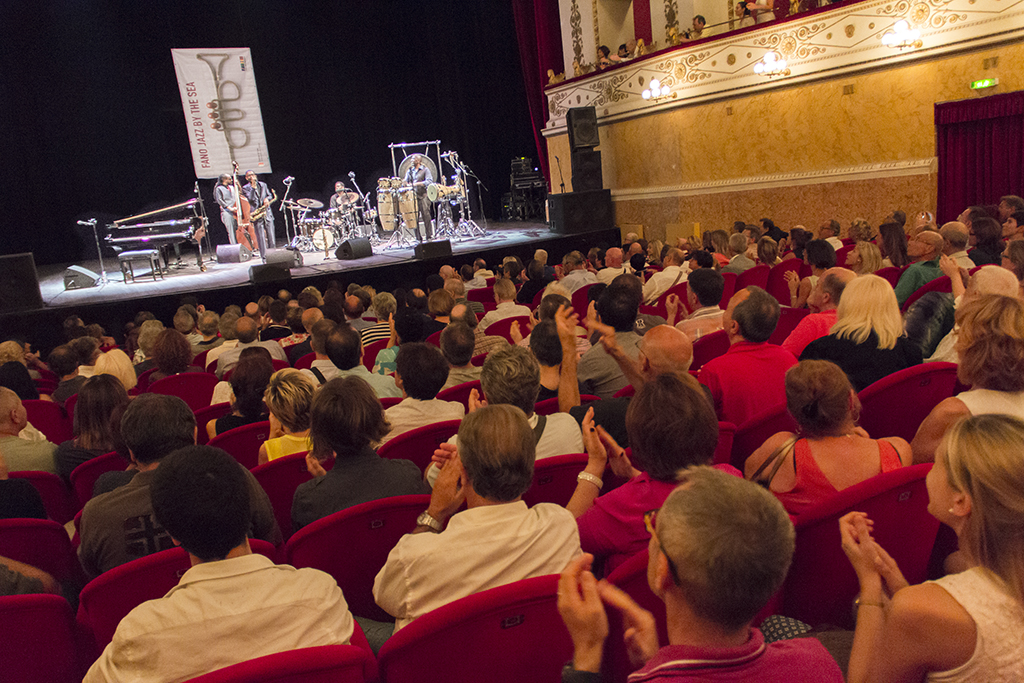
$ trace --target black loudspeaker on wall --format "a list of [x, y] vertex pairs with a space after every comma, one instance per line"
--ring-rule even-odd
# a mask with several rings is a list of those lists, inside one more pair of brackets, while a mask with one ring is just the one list
[[603, 189], [603, 178], [600, 151], [587, 149], [573, 151], [571, 159], [572, 186], [574, 192], [597, 190]]
[[372, 256], [372, 250], [370, 242], [367, 238], [355, 238], [344, 240], [338, 247], [335, 254], [336, 258], [340, 260], [352, 260], [366, 258]]
[[216, 247], [217, 262], [222, 263], [237, 263], [250, 260], [252, 253], [248, 248], [243, 245], [237, 244], [223, 244]]
[[438, 241], [426, 242], [416, 245], [414, 249], [414, 256], [419, 259], [424, 259], [447, 258], [452, 256], [451, 240]]
[[90, 270], [80, 266], [72, 265], [65, 270], [63, 274], [65, 290], [86, 288], [95, 286], [100, 277], [100, 275]]
[[0, 256], [0, 313], [5, 313], [43, 308], [42, 301], [33, 254], [29, 253], [16, 254]]
[[575, 234], [614, 228], [614, 223], [610, 190], [596, 190], [598, 191], [578, 192], [548, 195], [551, 224], [555, 232], [563, 234]]
[[567, 109], [566, 121], [570, 145], [570, 150], [590, 149], [599, 145], [599, 137], [595, 107], [579, 107]]

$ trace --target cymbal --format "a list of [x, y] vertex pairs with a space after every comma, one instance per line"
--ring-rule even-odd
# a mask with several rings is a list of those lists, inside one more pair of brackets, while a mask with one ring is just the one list
[[305, 198], [303, 199], [299, 199], [295, 202], [299, 205], [306, 208], [315, 209], [319, 209], [323, 208], [324, 204], [317, 200], [309, 198]]
[[344, 204], [348, 204], [356, 202], [359, 200], [359, 195], [354, 192], [348, 192], [342, 193], [339, 196], [340, 203]]
[[282, 203], [282, 207], [287, 208], [305, 208], [296, 202], [289, 200]]

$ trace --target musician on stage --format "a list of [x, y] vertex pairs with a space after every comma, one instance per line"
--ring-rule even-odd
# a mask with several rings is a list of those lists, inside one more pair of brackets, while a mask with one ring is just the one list
[[[433, 223], [431, 213], [431, 203], [426, 194], [426, 187], [434, 181], [430, 171], [422, 162], [422, 155], [417, 154], [413, 156], [412, 163], [405, 175], [404, 181], [407, 186], [412, 186], [416, 192], [419, 217], [423, 222], [425, 227], [427, 240], [432, 239], [433, 229]], [[418, 220], [415, 229], [417, 240], [422, 241]]]
[[236, 218], [237, 198], [231, 174], [220, 174], [219, 182], [214, 191], [214, 197], [221, 210], [220, 215], [227, 232], [230, 244], [237, 244], [236, 235], [237, 222]]
[[347, 205], [352, 203], [351, 196], [354, 193], [345, 186], [343, 182], [339, 181], [335, 183], [335, 194], [332, 195], [329, 201], [329, 209], [340, 209]]
[[263, 217], [252, 222], [256, 233], [261, 258], [265, 260], [267, 248], [276, 248], [273, 213], [270, 208], [271, 198], [271, 193], [266, 183], [258, 180], [254, 170], [247, 170], [245, 176], [248, 183], [242, 189], [251, 206], [251, 211], [256, 212], [262, 205], [267, 207]]

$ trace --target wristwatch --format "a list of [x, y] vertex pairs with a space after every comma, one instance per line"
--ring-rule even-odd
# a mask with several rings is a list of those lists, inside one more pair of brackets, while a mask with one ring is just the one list
[[424, 511], [418, 516], [416, 521], [417, 525], [426, 526], [437, 532], [443, 531], [443, 526], [441, 522], [430, 515], [428, 511]]

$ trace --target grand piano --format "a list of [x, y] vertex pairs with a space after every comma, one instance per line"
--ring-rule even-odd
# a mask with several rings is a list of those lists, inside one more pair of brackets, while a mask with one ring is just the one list
[[[182, 203], [116, 220], [107, 226], [108, 233], [103, 240], [119, 255], [129, 252], [150, 249], [156, 249], [160, 251], [165, 271], [168, 264], [164, 248], [173, 246], [180, 259], [180, 244], [187, 241], [197, 244], [197, 265], [205, 271], [202, 253], [202, 239], [206, 232], [207, 218], [203, 215], [201, 202], [197, 197]], [[150, 222], [129, 223], [137, 220], [178, 213], [178, 217]]]

